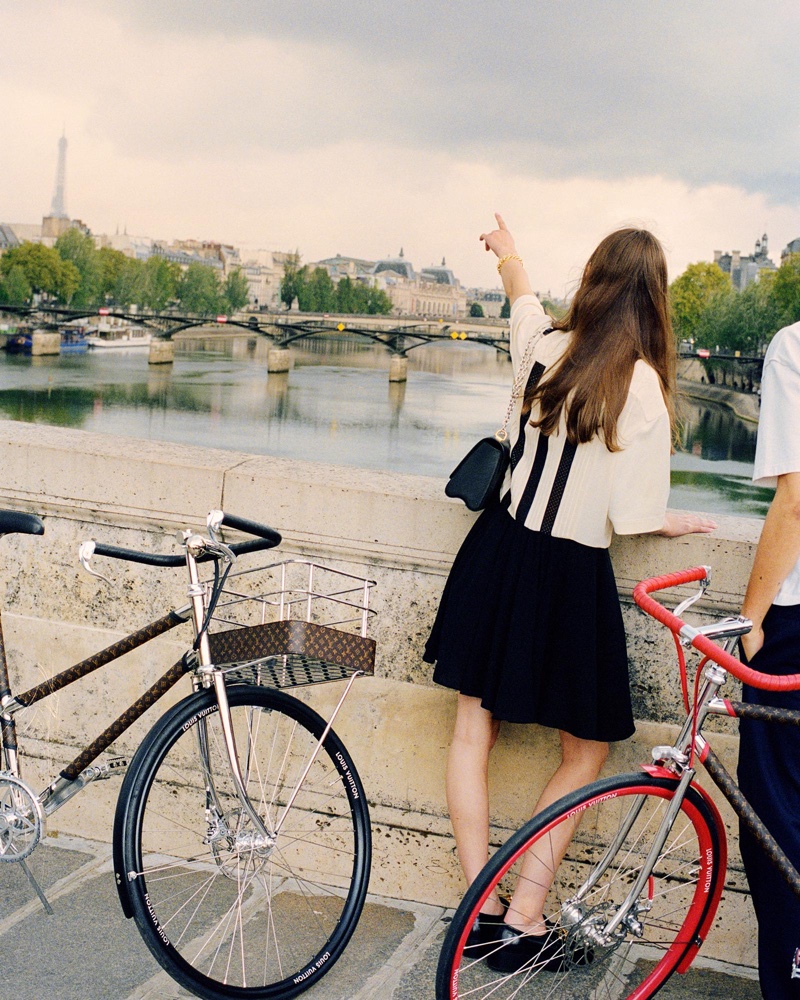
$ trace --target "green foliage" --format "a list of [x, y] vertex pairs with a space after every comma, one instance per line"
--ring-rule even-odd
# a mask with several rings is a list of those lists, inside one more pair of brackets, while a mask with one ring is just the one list
[[783, 325], [787, 325], [795, 322], [800, 321], [800, 253], [787, 255], [775, 274], [772, 288], [774, 297], [783, 313]]
[[222, 310], [223, 306], [221, 282], [216, 269], [199, 263], [192, 263], [182, 275], [177, 285], [177, 296], [183, 309], [189, 313], [200, 315], [210, 315], [218, 313]]
[[55, 245], [55, 250], [63, 261], [70, 263], [76, 268], [79, 276], [78, 286], [70, 297], [70, 304], [77, 308], [99, 304], [103, 299], [103, 263], [92, 237], [73, 226], [57, 238]]
[[109, 300], [121, 308], [127, 308], [134, 302], [139, 304], [141, 298], [142, 276], [144, 265], [143, 261], [125, 256], [114, 279], [114, 283], [108, 295]]
[[389, 314], [392, 310], [392, 301], [384, 290], [353, 280], [348, 277], [341, 278], [335, 286], [327, 270], [321, 266], [311, 270], [306, 266], [300, 266], [300, 253], [296, 253], [286, 260], [281, 288], [281, 301], [290, 309], [296, 298], [299, 311], [345, 314]]
[[319, 266], [309, 273], [308, 267], [302, 267], [298, 273], [297, 278], [297, 290], [298, 308], [305, 312], [329, 312], [334, 311], [335, 291], [331, 277], [325, 268]]
[[484, 311], [482, 306], [477, 302], [471, 302], [469, 310], [469, 316], [477, 318], [484, 318]]
[[748, 286], [740, 293], [731, 290], [712, 299], [705, 310], [700, 315], [695, 326], [695, 337], [698, 344], [711, 348], [718, 346], [724, 351], [750, 353], [760, 352], [781, 326], [782, 313], [771, 292], [772, 281], [763, 279]]
[[228, 314], [237, 312], [247, 305], [249, 298], [249, 285], [246, 277], [241, 269], [236, 268], [228, 274], [223, 285], [222, 294], [225, 310]]
[[716, 263], [699, 262], [690, 265], [670, 286], [670, 295], [675, 333], [679, 339], [697, 339], [697, 326], [701, 316], [711, 305], [716, 298], [732, 291], [730, 277], [721, 270]]
[[298, 298], [298, 285], [301, 268], [301, 260], [299, 250], [288, 256], [284, 264], [284, 271], [280, 289], [280, 299], [287, 308], [291, 309], [295, 299]]
[[510, 318], [510, 299], [506, 296], [500, 312], [500, 318]]
[[108, 247], [103, 247], [98, 250], [97, 255], [100, 272], [102, 300], [104, 301], [113, 296], [121, 275], [129, 258], [121, 252]]
[[20, 267], [33, 292], [48, 296], [56, 296], [68, 303], [80, 283], [80, 276], [73, 264], [63, 261], [55, 249], [36, 243], [25, 241], [18, 246], [10, 248], [0, 258], [0, 274], [6, 277], [16, 265]]
[[[157, 256], [152, 256], [145, 261], [141, 267], [138, 277], [138, 284], [136, 288], [136, 300], [139, 305], [154, 312], [160, 312], [175, 299], [181, 278], [181, 270], [178, 264]], [[192, 264], [191, 267], [199, 267], [207, 272], [212, 270], [207, 267]]]
[[774, 335], [781, 327], [800, 320], [800, 253], [788, 257], [775, 272], [763, 271], [758, 279], [739, 293], [734, 290], [728, 277], [714, 264], [702, 263], [692, 264], [670, 287], [676, 333], [679, 339], [693, 339], [697, 347], [717, 348], [725, 352], [761, 353]]
[[29, 301], [32, 295], [32, 288], [22, 267], [18, 264], [13, 266], [5, 277], [0, 279], [0, 302], [5, 302], [12, 305], [21, 305]]

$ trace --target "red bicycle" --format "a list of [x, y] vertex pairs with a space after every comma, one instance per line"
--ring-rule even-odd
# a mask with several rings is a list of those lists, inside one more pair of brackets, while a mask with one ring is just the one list
[[[712, 714], [800, 725], [800, 712], [729, 700], [718, 695], [729, 674], [754, 687], [774, 691], [800, 689], [800, 674], [777, 677], [752, 670], [730, 654], [735, 642], [752, 627], [749, 620], [737, 616], [698, 628], [686, 623], [680, 616], [704, 594], [711, 580], [709, 567], [699, 567], [640, 582], [633, 593], [637, 605], [672, 631], [678, 654], [686, 719], [674, 744], [654, 747], [651, 761], [636, 772], [603, 779], [566, 796], [530, 820], [490, 859], [456, 911], [441, 952], [437, 975], [437, 1000], [493, 1000], [625, 998], [640, 1000], [654, 996], [675, 971], [686, 972], [711, 929], [725, 880], [727, 850], [725, 826], [711, 797], [694, 780], [699, 761], [793, 888], [800, 895], [800, 874], [775, 842], [701, 732], [706, 718]], [[510, 974], [493, 971], [493, 957], [510, 944], [499, 939], [470, 944], [470, 934], [482, 906], [493, 891], [506, 900], [534, 885], [548, 892], [544, 914], [548, 937], [538, 955]], [[697, 581], [700, 589], [670, 612], [649, 594]], [[691, 692], [688, 680], [685, 651], [695, 649], [702, 655]]]

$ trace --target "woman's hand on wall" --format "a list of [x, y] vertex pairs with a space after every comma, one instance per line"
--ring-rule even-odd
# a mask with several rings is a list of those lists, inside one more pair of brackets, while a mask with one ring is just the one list
[[717, 529], [717, 522], [705, 515], [681, 511], [666, 511], [663, 527], [653, 533], [666, 537], [678, 537], [692, 533], [709, 533]]

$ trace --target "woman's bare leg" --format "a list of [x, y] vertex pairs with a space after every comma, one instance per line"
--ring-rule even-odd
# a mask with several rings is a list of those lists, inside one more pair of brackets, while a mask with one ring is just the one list
[[[545, 932], [543, 909], [546, 897], [558, 867], [580, 822], [580, 817], [576, 817], [573, 825], [563, 823], [546, 838], [529, 850], [522, 862], [519, 880], [511, 902], [506, 920], [517, 929], [540, 934]], [[597, 779], [608, 752], [608, 743], [580, 739], [560, 730], [562, 749], [562, 762], [541, 793], [534, 810], [534, 816], [560, 798]]]
[[[448, 757], [446, 780], [447, 799], [459, 860], [467, 882], [470, 886], [488, 860], [489, 833], [488, 766], [489, 754], [497, 739], [500, 724], [480, 703], [480, 699], [459, 694], [454, 733]], [[503, 909], [497, 897], [490, 897], [483, 908], [483, 912], [499, 914]]]

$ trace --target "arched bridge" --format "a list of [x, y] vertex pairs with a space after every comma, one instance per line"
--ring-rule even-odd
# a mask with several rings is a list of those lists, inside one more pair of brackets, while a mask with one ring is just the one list
[[248, 313], [233, 315], [199, 316], [181, 315], [173, 312], [155, 313], [103, 307], [76, 309], [58, 306], [18, 306], [0, 305], [0, 313], [16, 315], [45, 328], [55, 330], [81, 319], [117, 319], [150, 329], [157, 338], [168, 340], [180, 332], [211, 325], [223, 325], [268, 337], [278, 348], [286, 348], [303, 339], [328, 335], [355, 335], [385, 346], [391, 354], [403, 357], [416, 348], [435, 342], [467, 341], [482, 344], [504, 353], [509, 354], [507, 321], [477, 323], [473, 321], [453, 322], [401, 319], [395, 317], [285, 313]]

